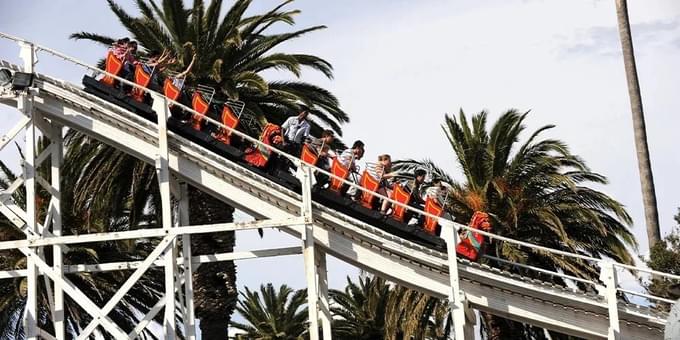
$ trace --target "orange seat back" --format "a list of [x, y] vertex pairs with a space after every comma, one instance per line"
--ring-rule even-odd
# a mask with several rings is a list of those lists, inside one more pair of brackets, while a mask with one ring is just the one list
[[[135, 68], [134, 76], [134, 80], [136, 84], [142, 87], [147, 88], [151, 80], [151, 74], [146, 72], [141, 64], [137, 64]], [[141, 89], [136, 87], [132, 89], [131, 94], [132, 98], [138, 102], [142, 102], [144, 97], [145, 92]]]
[[[332, 162], [331, 172], [334, 176], [331, 178], [330, 189], [336, 192], [340, 193], [341, 190], [344, 184], [343, 180], [347, 178], [349, 174], [348, 168], [341, 164], [341, 162], [336, 158]], [[336, 176], [341, 178], [340, 179], [335, 177]]]
[[[391, 199], [392, 199], [400, 203], [405, 205], [409, 204], [411, 198], [411, 194], [407, 191], [399, 184], [395, 184], [392, 192]], [[407, 208], [400, 205], [394, 204], [393, 206], [392, 217], [396, 220], [400, 222], [404, 222], [405, 215]]]
[[179, 88], [177, 88], [169, 78], [166, 78], [164, 82], [164, 88], [163, 86], [164, 95], [168, 98], [172, 100], [177, 101], [181, 92]]
[[209, 105], [202, 96], [199, 91], [195, 91], [193, 95], [192, 102], [192, 106], [193, 110], [199, 113], [199, 115], [192, 115], [192, 127], [196, 130], [201, 131], [201, 122], [209, 107]]
[[[226, 104], [224, 104], [221, 116], [221, 122], [227, 127], [234, 129], [236, 128], [239, 122], [239, 118], [235, 115], [230, 107]], [[220, 132], [217, 134], [216, 139], [226, 144], [230, 144], [230, 138], [232, 131], [224, 128], [220, 128]]]
[[313, 166], [317, 164], [318, 158], [317, 154], [306, 144], [305, 143], [302, 147], [301, 155], [300, 157], [302, 161], [308, 164]]
[[360, 180], [360, 185], [369, 192], [362, 191], [361, 198], [361, 205], [369, 209], [373, 209], [373, 203], [375, 196], [371, 193], [377, 191], [379, 186], [379, 181], [374, 177], [366, 170], [364, 170]]
[[[428, 197], [425, 203], [425, 207], [424, 211], [429, 214], [437, 216], [441, 216], [443, 212], [443, 208], [437, 202], [434, 198]], [[429, 216], [425, 216], [425, 219], [423, 227], [425, 231], [431, 234], [436, 234], [436, 230], [438, 223], [438, 219]]]
[[[118, 76], [123, 67], [124, 62], [116, 57], [112, 51], [109, 51], [106, 58], [105, 64], [105, 68], [106, 72], [114, 75]], [[99, 81], [108, 86], [114, 86], [115, 79], [107, 74]]]

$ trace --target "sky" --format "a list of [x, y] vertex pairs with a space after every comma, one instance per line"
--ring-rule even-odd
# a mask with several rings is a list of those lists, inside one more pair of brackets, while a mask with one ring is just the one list
[[[352, 121], [343, 128], [345, 141], [361, 139], [367, 144], [366, 160], [373, 160], [381, 153], [391, 153], [393, 158], [431, 158], [457, 178], [461, 176], [454, 156], [440, 127], [445, 114], [464, 110], [468, 115], [487, 109], [491, 122], [507, 109], [531, 110], [527, 122], [528, 132], [550, 123], [557, 125], [544, 136], [564, 140], [574, 153], [584, 158], [592, 169], [608, 177], [609, 184], [598, 188], [624, 204], [635, 221], [632, 229], [638, 240], [640, 255], [647, 254], [647, 241], [628, 96], [616, 22], [614, 0], [560, 0], [420, 1], [358, 0], [328, 1], [298, 0], [288, 7], [302, 10], [295, 28], [326, 24], [327, 29], [310, 34], [283, 47], [282, 51], [312, 53], [333, 63], [335, 77], [331, 80], [313, 72], [303, 72], [302, 79], [329, 89], [337, 96]], [[680, 206], [680, 186], [677, 179], [680, 157], [677, 145], [680, 122], [680, 3], [676, 0], [629, 0], [629, 9], [646, 121], [662, 234], [668, 233], [675, 225], [673, 218]], [[125, 31], [108, 10], [104, 1], [5, 1], [0, 1], [0, 31], [25, 38], [93, 64], [104, 55], [104, 49], [92, 43], [68, 40], [69, 33], [87, 31], [124, 37]], [[239, 286], [256, 286], [263, 282], [284, 283], [300, 288], [305, 286], [301, 256], [239, 262]], [[276, 231], [269, 231], [261, 241], [256, 233], [238, 234], [238, 250], [290, 245], [299, 242]], [[46, 59], [36, 67], [39, 71], [78, 83], [84, 70]], [[330, 286], [342, 288], [347, 274], [355, 275], [357, 270], [336, 260], [329, 260]], [[17, 46], [0, 41], [0, 55], [5, 59], [16, 60]], [[280, 2], [272, 0], [255, 0], [251, 13], [266, 11]], [[6, 122], [18, 119], [18, 115], [8, 108], [0, 107]], [[9, 150], [0, 153], [2, 160], [16, 159]], [[119, 1], [127, 9], [136, 12], [132, 1]], [[281, 74], [266, 74], [271, 79], [287, 79]], [[409, 136], [405, 141], [396, 139], [405, 133]]]

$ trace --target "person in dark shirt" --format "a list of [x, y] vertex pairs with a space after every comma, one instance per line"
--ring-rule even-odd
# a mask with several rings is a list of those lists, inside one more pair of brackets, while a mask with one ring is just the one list
[[424, 201], [423, 197], [425, 193], [424, 183], [425, 184], [426, 171], [422, 169], [416, 169], [413, 178], [407, 182], [407, 187], [411, 194], [411, 201], [415, 206], [420, 208], [424, 205]]

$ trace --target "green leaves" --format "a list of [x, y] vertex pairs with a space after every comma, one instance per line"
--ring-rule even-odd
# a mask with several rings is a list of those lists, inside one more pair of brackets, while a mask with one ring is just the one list
[[243, 336], [247, 339], [264, 339], [293, 340], [302, 339], [306, 336], [308, 311], [305, 305], [307, 298], [307, 290], [294, 290], [284, 284], [277, 290], [270, 284], [260, 286], [260, 292], [252, 291], [247, 287], [241, 293], [241, 297], [236, 308], [237, 312], [246, 320], [247, 324], [235, 322], [231, 322], [232, 326], [245, 332]]
[[[256, 116], [258, 120], [270, 120], [279, 124], [288, 116], [297, 114], [302, 107], [308, 109], [318, 120], [313, 123], [313, 132], [329, 127], [341, 136], [341, 124], [349, 121], [346, 113], [340, 109], [337, 99], [325, 90], [303, 82], [276, 82], [276, 93], [271, 92], [274, 83], [264, 78], [263, 73], [272, 70], [291, 75], [298, 79], [302, 77], [305, 68], [320, 72], [331, 80], [333, 76], [331, 63], [321, 58], [310, 54], [292, 54], [275, 51], [282, 45], [291, 40], [325, 28], [325, 26], [315, 26], [287, 32], [273, 34], [269, 33], [277, 23], [291, 25], [295, 23], [294, 18], [301, 11], [284, 9], [293, 1], [283, 1], [266, 13], [243, 17], [252, 1], [246, 0], [236, 1], [221, 19], [222, 0], [214, 0], [207, 4], [201, 0], [195, 0], [190, 8], [185, 8], [183, 2], [178, 0], [163, 0], [160, 6], [152, 0], [135, 0], [141, 16], [137, 17], [128, 13], [113, 0], [107, 0], [112, 11], [145, 51], [157, 51], [168, 50], [181, 57], [179, 62], [169, 68], [173, 71], [183, 71], [192, 58], [187, 55], [185, 46], [191, 45], [198, 58], [187, 81], [187, 86], [194, 86], [198, 83], [220, 89], [217, 100], [235, 99], [239, 98], [250, 102], [246, 109], [248, 114]], [[72, 34], [72, 38], [89, 40], [109, 45], [113, 39], [86, 32]], [[272, 104], [278, 105], [280, 112], [270, 112]], [[293, 85], [286, 89], [286, 84]]]
[[[633, 222], [622, 205], [611, 197], [587, 186], [593, 184], [605, 184], [607, 178], [590, 170], [583, 159], [571, 153], [566, 143], [556, 139], [540, 139], [542, 133], [555, 126], [546, 125], [531, 133], [524, 142], [520, 142], [527, 114], [509, 110], [501, 115], [491, 126], [487, 127], [487, 113], [483, 111], [469, 118], [461, 111], [457, 117], [446, 115], [443, 128], [455, 154], [466, 181], [452, 186], [453, 205], [451, 209], [459, 220], [466, 221], [477, 208], [470, 204], [482, 200], [481, 208], [495, 216], [494, 232], [513, 238], [532, 242], [553, 248], [582, 253], [597, 257], [605, 256], [628, 263], [632, 260], [628, 248], [635, 249], [637, 245], [628, 227]], [[597, 279], [596, 275], [582, 263], [568, 258], [558, 258], [546, 253], [526, 254], [527, 250], [496, 241], [489, 250], [499, 256], [582, 277]]]

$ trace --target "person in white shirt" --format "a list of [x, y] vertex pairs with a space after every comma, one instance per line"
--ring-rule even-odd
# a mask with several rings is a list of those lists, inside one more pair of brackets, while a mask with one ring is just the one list
[[353, 144], [351, 148], [347, 149], [340, 154], [339, 159], [342, 165], [346, 167], [350, 172], [358, 173], [359, 171], [358, 166], [356, 166], [355, 161], [359, 160], [363, 157], [364, 153], [364, 144], [361, 140], [356, 140]]
[[[347, 149], [341, 153], [338, 159], [342, 165], [346, 167], [350, 172], [350, 176], [346, 179], [358, 185], [358, 180], [355, 175], [360, 171], [359, 166], [355, 162], [363, 157], [365, 151], [363, 141], [358, 140], [353, 143], [351, 148]], [[357, 193], [357, 189], [354, 187], [352, 187], [347, 190], [347, 195], [354, 197]]]
[[296, 116], [288, 118], [281, 126], [284, 136], [287, 142], [298, 144], [302, 143], [305, 138], [309, 135], [310, 127], [309, 122], [307, 118], [310, 113], [306, 111], [302, 111]]

